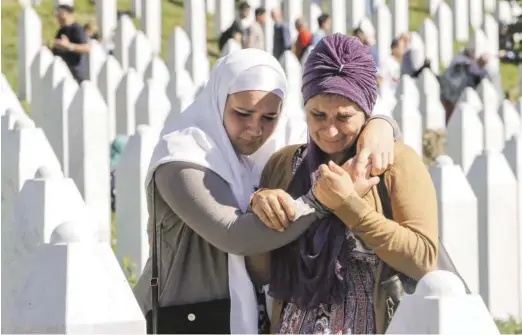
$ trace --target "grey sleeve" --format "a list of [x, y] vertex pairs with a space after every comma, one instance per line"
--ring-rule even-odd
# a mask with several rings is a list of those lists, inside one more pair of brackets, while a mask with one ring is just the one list
[[193, 164], [181, 162], [172, 162], [161, 165], [155, 173], [155, 180], [158, 191], [167, 204], [179, 217], [182, 221], [208, 242], [223, 252], [246, 256], [270, 251], [286, 245], [296, 239], [316, 220], [327, 213], [317, 205], [310, 193], [296, 200], [296, 218], [283, 233], [267, 228], [254, 213], [242, 213], [238, 207], [234, 196], [227, 182], [218, 175], [212, 171]]
[[394, 136], [394, 140], [395, 142], [399, 142], [403, 141], [403, 135], [397, 122], [391, 117], [384, 115], [376, 114], [371, 116], [368, 120], [368, 122], [372, 120], [373, 119], [382, 119], [388, 121], [393, 129]]

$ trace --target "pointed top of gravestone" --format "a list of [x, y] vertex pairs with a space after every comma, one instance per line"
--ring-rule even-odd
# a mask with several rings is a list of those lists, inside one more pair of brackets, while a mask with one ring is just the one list
[[437, 297], [448, 296], [457, 297], [466, 295], [466, 291], [464, 285], [459, 277], [458, 277], [452, 272], [440, 270], [436, 270], [427, 274], [419, 280], [414, 295], [424, 297], [436, 296]]
[[13, 108], [9, 108], [5, 111], [5, 115], [9, 117], [15, 117], [15, 119], [18, 115], [18, 112], [14, 109]]
[[16, 120], [14, 124], [14, 129], [17, 130], [26, 129], [35, 128], [35, 125], [30, 119], [20, 118]]
[[435, 160], [435, 165], [438, 167], [446, 166], [450, 166], [454, 165], [453, 161], [451, 157], [446, 155], [439, 155]]
[[36, 171], [35, 176], [35, 178], [38, 179], [49, 179], [53, 178], [60, 177], [60, 173], [54, 169], [48, 166], [42, 166]]
[[136, 134], [140, 135], [140, 136], [145, 134], [149, 129], [150, 128], [148, 125], [144, 124], [141, 124], [136, 127]]
[[53, 231], [50, 237], [50, 244], [58, 245], [63, 244], [68, 244], [76, 242], [82, 242], [92, 240], [94, 240], [94, 231], [90, 225], [86, 222], [76, 221], [67, 221], [58, 225]]

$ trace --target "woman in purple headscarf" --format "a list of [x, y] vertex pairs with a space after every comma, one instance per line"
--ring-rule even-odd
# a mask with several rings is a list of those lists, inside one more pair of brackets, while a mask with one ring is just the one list
[[[283, 189], [294, 198], [307, 195], [317, 211], [323, 213], [297, 240], [271, 253], [265, 264], [271, 274], [258, 269], [260, 277], [269, 275], [270, 295], [276, 299], [272, 309], [273, 330], [278, 333], [336, 333], [367, 334], [384, 333], [389, 317], [386, 307], [387, 294], [381, 284], [390, 268], [417, 281], [437, 265], [438, 232], [436, 196], [434, 186], [421, 158], [413, 149], [401, 143], [395, 143], [394, 157], [388, 157], [394, 164], [380, 178], [371, 176], [370, 161], [354, 163], [357, 139], [375, 104], [377, 93], [377, 81], [376, 70], [370, 50], [356, 38], [336, 34], [322, 39], [311, 53], [304, 66], [302, 90], [309, 133], [309, 144], [287, 147], [273, 155], [265, 168], [260, 186], [268, 189], [257, 191], [251, 199], [251, 211], [261, 216], [268, 198], [275, 196]], [[382, 215], [387, 200], [391, 213], [390, 219]], [[380, 198], [382, 188], [388, 196]]]

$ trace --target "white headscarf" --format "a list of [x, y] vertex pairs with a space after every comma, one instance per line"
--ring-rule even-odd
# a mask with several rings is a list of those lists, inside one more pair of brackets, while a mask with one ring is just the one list
[[[208, 83], [190, 106], [176, 119], [165, 125], [152, 156], [146, 179], [147, 188], [157, 167], [167, 162], [180, 161], [193, 163], [213, 171], [228, 182], [240, 208], [243, 212], [247, 211], [250, 196], [258, 184], [263, 167], [275, 150], [289, 144], [285, 132], [287, 119], [281, 117], [272, 137], [251, 157], [241, 157], [234, 151], [223, 125], [224, 108], [229, 94], [251, 90], [271, 92], [284, 99], [286, 92], [286, 77], [282, 68], [277, 60], [267, 52], [257, 49], [244, 49], [232, 53], [218, 60], [213, 67]], [[258, 334], [258, 309], [255, 291], [245, 267], [244, 257], [228, 254], [229, 287], [231, 299], [231, 333]]]

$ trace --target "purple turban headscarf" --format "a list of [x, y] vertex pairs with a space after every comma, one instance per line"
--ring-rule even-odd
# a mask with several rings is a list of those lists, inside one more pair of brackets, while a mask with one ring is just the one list
[[339, 95], [357, 103], [367, 115], [371, 115], [377, 96], [377, 73], [370, 47], [365, 45], [357, 38], [339, 34], [335, 34], [321, 39], [319, 43], [315, 46], [304, 65], [302, 84], [302, 92], [305, 105], [312, 96], [326, 93]]
[[[358, 271], [352, 268], [354, 241], [347, 239], [347, 226], [332, 213], [322, 219], [315, 221], [302, 236], [295, 241], [271, 253], [271, 266], [270, 295], [278, 299], [296, 304], [299, 308], [310, 309], [322, 303], [341, 304], [347, 296], [349, 285], [344, 277], [348, 271]], [[356, 38], [338, 34], [322, 38], [312, 51], [304, 65], [302, 91], [305, 103], [313, 96], [326, 93], [342, 96], [358, 104], [367, 115], [371, 114], [377, 95], [377, 80], [375, 64], [369, 47], [364, 45]], [[307, 193], [312, 185], [312, 173], [323, 163], [327, 161], [327, 155], [310, 139], [303, 160], [295, 172], [287, 191], [295, 199]], [[355, 144], [347, 149], [349, 158], [355, 155]]]

